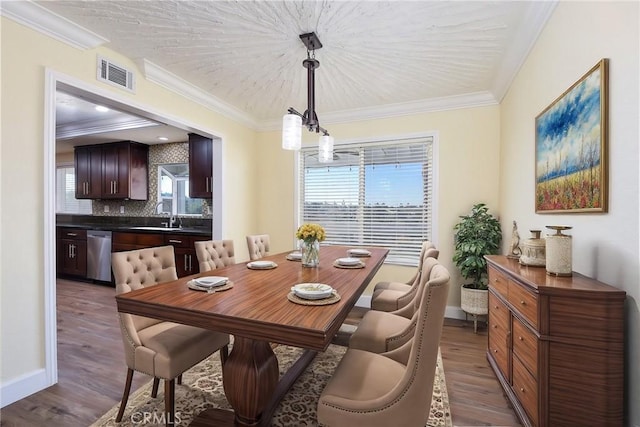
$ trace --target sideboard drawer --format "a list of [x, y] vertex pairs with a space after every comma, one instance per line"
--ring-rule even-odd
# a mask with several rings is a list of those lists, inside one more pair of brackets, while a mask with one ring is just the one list
[[517, 356], [512, 358], [513, 374], [513, 389], [532, 422], [534, 426], [539, 425], [538, 418], [538, 385], [536, 380], [534, 379], [521, 362]]
[[538, 306], [537, 295], [529, 292], [516, 282], [509, 280], [508, 293], [508, 300], [513, 307], [536, 329], [538, 328]]
[[508, 368], [508, 362], [509, 346], [507, 341], [508, 335], [500, 331], [489, 331], [489, 341], [488, 339], [489, 352], [501, 371], [505, 378], [510, 379]]
[[491, 331], [498, 329], [504, 334], [508, 333], [509, 329], [509, 324], [510, 314], [509, 310], [503, 302], [497, 297], [493, 293], [489, 292], [489, 327]]
[[508, 281], [506, 277], [496, 269], [490, 266], [488, 269], [489, 282], [489, 286], [506, 299], [508, 294]]
[[513, 342], [513, 351], [518, 357], [523, 364], [533, 376], [536, 380], [538, 377], [538, 373], [537, 369], [538, 363], [538, 340], [535, 334], [518, 319], [514, 317], [513, 322], [512, 336]]

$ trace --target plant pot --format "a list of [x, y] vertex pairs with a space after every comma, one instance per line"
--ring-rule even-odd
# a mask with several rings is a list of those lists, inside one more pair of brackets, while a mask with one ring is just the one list
[[461, 307], [463, 311], [474, 316], [474, 332], [477, 332], [477, 315], [488, 315], [488, 290], [468, 288], [463, 285], [461, 287]]

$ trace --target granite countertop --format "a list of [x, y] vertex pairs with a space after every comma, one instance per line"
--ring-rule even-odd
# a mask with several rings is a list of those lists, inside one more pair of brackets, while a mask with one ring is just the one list
[[144, 226], [122, 225], [94, 224], [66, 223], [58, 223], [57, 227], [74, 228], [92, 230], [110, 231], [117, 232], [125, 232], [148, 233], [152, 234], [163, 233], [185, 234], [209, 236], [211, 235], [211, 230], [209, 229], [197, 227], [188, 227], [170, 228], [158, 226]]
[[167, 221], [169, 218], [157, 217], [99, 217], [87, 215], [57, 215], [56, 225], [59, 227], [118, 232], [153, 233], [161, 233], [186, 234], [204, 236], [211, 236], [212, 232], [212, 227], [211, 220], [207, 219], [179, 217], [182, 227], [172, 228], [165, 227], [162, 223]]

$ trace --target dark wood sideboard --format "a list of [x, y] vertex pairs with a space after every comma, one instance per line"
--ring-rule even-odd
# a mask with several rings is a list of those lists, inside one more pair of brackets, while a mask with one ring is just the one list
[[516, 260], [497, 255], [486, 257], [489, 268], [489, 324], [487, 356], [490, 364], [524, 426], [622, 426], [624, 401], [624, 302], [626, 295], [624, 291], [574, 272], [571, 277], [558, 277], [547, 275], [545, 268], [524, 266]]

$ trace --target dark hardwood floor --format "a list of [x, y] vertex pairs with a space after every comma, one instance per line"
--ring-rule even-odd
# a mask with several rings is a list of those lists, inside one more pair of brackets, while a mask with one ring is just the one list
[[[21, 427], [28, 426], [47, 426], [84, 427], [91, 424], [114, 405], [120, 401], [125, 379], [126, 370], [114, 296], [116, 290], [105, 286], [58, 279], [57, 293], [58, 353], [59, 383], [0, 410], [0, 425]], [[485, 358], [487, 336], [485, 328], [479, 327], [478, 334], [473, 334], [473, 323], [446, 319], [441, 344], [441, 349], [454, 426], [520, 426]], [[151, 379], [150, 378], [138, 373], [134, 376], [133, 391]], [[356, 308], [348, 321], [355, 324], [364, 311]]]

